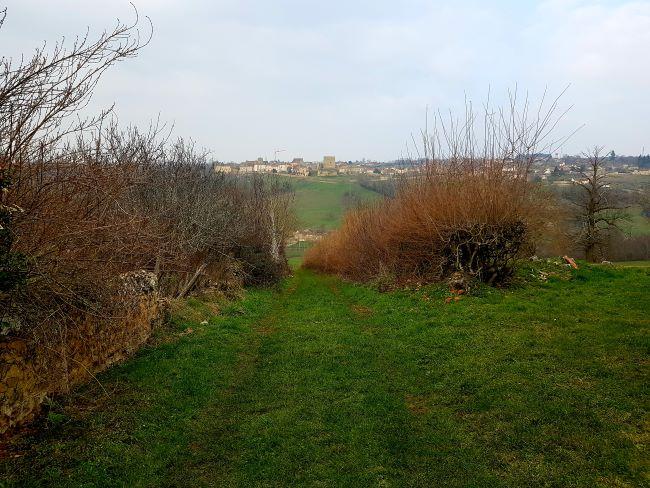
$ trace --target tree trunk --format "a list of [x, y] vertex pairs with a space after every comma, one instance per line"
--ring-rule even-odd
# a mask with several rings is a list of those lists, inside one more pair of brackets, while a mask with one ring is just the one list
[[592, 244], [585, 247], [585, 257], [588, 262], [592, 262], [592, 263], [596, 261], [596, 245]]
[[270, 251], [272, 258], [276, 263], [280, 262], [280, 248], [279, 241], [277, 237], [277, 232], [274, 213], [272, 209], [270, 211], [270, 221], [271, 225], [270, 234], [271, 241], [270, 245], [271, 247]]

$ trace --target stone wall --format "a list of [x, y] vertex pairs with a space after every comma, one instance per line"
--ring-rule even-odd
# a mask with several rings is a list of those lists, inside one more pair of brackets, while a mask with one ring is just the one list
[[87, 314], [68, 324], [64, 328], [35, 330], [29, 336], [0, 339], [0, 433], [30, 421], [37, 415], [46, 397], [68, 392], [72, 386], [90, 381], [95, 374], [131, 356], [150, 337], [153, 322], [159, 317], [159, 302], [157, 293], [151, 292], [132, 300], [130, 305], [125, 305], [119, 317], [105, 318]]

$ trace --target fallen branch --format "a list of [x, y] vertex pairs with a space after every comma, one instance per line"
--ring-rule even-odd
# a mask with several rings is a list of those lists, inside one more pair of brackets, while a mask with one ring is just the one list
[[206, 268], [208, 264], [202, 263], [197, 269], [192, 277], [189, 281], [177, 296], [178, 299], [185, 297], [194, 285], [196, 281]]

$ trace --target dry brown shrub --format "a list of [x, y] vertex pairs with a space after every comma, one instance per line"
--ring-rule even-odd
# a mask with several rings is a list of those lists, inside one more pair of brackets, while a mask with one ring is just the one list
[[[120, 304], [130, 296], [124, 285], [124, 274], [143, 271], [155, 275], [160, 295], [179, 298], [195, 289], [215, 285], [225, 289], [247, 283], [270, 283], [280, 278], [287, 270], [283, 244], [291, 229], [291, 190], [282, 184], [257, 177], [241, 179], [213, 172], [205, 153], [183, 138], [171, 143], [168, 130], [155, 123], [144, 133], [133, 127], [121, 129], [109, 118], [110, 109], [88, 119], [80, 116], [103, 72], [121, 60], [133, 57], [149, 42], [151, 32], [141, 40], [137, 10], [133, 24], [119, 23], [93, 41], [87, 36], [37, 49], [32, 56], [14, 60], [0, 56], [0, 334], [34, 327], [71, 323], [79, 313], [115, 318], [126, 308]], [[0, 10], [0, 28], [5, 16]]]
[[528, 177], [541, 141], [547, 134], [557, 107], [557, 99], [544, 113], [540, 110], [532, 121], [525, 118], [529, 111], [527, 103], [518, 111], [514, 95], [511, 99], [510, 117], [505, 117], [503, 111], [492, 113], [486, 110], [484, 121], [486, 129], [480, 142], [473, 133], [474, 117], [470, 110], [464, 124], [451, 123], [447, 126], [439, 119], [441, 128], [432, 135], [424, 132], [424, 155], [421, 174], [403, 181], [395, 197], [348, 213], [341, 228], [327, 236], [307, 252], [304, 263], [306, 267], [325, 272], [339, 274], [352, 279], [366, 281], [389, 274], [397, 280], [437, 281], [455, 272], [462, 272], [492, 284], [504, 283], [511, 276], [515, 261], [522, 256], [534, 253], [537, 245], [561, 235], [560, 212], [551, 195], [529, 181]]
[[[113, 127], [87, 144], [82, 140], [60, 151], [46, 152], [40, 160], [20, 160], [13, 165], [13, 184], [6, 200], [20, 210], [13, 218], [11, 251], [27, 257], [26, 284], [0, 296], [0, 320], [14, 329], [41, 323], [65, 322], [79, 311], [117, 319], [126, 297], [122, 275], [138, 270], [146, 270], [156, 275], [160, 295], [179, 298], [196, 289], [215, 287], [227, 293], [247, 283], [263, 284], [275, 282], [286, 273], [286, 260], [283, 254], [284, 242], [291, 229], [291, 190], [284, 184], [255, 177], [242, 179], [213, 172], [202, 153], [180, 140], [172, 145], [158, 144], [154, 138], [131, 131], [119, 133]], [[114, 147], [129, 148], [124, 158]]]

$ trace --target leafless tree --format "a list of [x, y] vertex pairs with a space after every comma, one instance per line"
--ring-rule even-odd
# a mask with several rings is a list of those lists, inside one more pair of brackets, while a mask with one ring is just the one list
[[[140, 34], [138, 13], [134, 6], [135, 18], [132, 23], [124, 23], [118, 20], [114, 28], [103, 32], [95, 39], [91, 39], [89, 31], [69, 44], [63, 39], [51, 49], [45, 44], [35, 50], [32, 56], [16, 60], [4, 56], [0, 58], [0, 161], [6, 169], [16, 163], [17, 158], [27, 156], [26, 151], [43, 150], [43, 145], [53, 145], [69, 135], [97, 125], [113, 107], [108, 108], [96, 116], [85, 118], [78, 114], [88, 103], [95, 87], [103, 74], [108, 68], [121, 60], [134, 57], [150, 41], [153, 29], [149, 20], [150, 31], [143, 38]], [[6, 16], [6, 9], [0, 13], [0, 28]]]
[[246, 223], [244, 231], [245, 239], [237, 248], [236, 255], [245, 263], [249, 283], [254, 284], [262, 284], [272, 282], [287, 271], [287, 267], [284, 252], [284, 245], [289, 235], [295, 228], [295, 224], [292, 205], [294, 194], [289, 184], [273, 176], [253, 175], [242, 181], [247, 197], [243, 204], [242, 209]]
[[[137, 10], [131, 24], [120, 23], [93, 41], [87, 33], [70, 45], [62, 41], [50, 49], [44, 44], [30, 57], [16, 61], [0, 57], [0, 261], [0, 323], [19, 323], [22, 317], [33, 323], [43, 314], [65, 323], [71, 312], [109, 314], [123, 274], [142, 269], [155, 272], [161, 284], [160, 292], [169, 296], [181, 296], [200, 286], [217, 281], [232, 272], [243, 276], [242, 280], [257, 283], [276, 281], [286, 269], [283, 244], [290, 230], [291, 192], [274, 181], [259, 178], [243, 179], [210, 171], [206, 152], [185, 139], [170, 140], [171, 127], [155, 122], [144, 132], [134, 127], [120, 128], [107, 109], [94, 117], [84, 118], [80, 114], [105, 70], [121, 60], [135, 56], [150, 40], [152, 29], [143, 39], [140, 35]], [[0, 26], [6, 14], [0, 10]]]
[[578, 209], [578, 218], [580, 225], [577, 235], [577, 241], [584, 251], [586, 260], [592, 262], [597, 260], [598, 254], [605, 242], [609, 229], [618, 228], [619, 223], [628, 218], [625, 208], [619, 202], [609, 180], [604, 164], [602, 154], [602, 147], [596, 147], [584, 156], [588, 158], [588, 165], [580, 174], [580, 179], [573, 182], [579, 191], [570, 196], [570, 200]]

